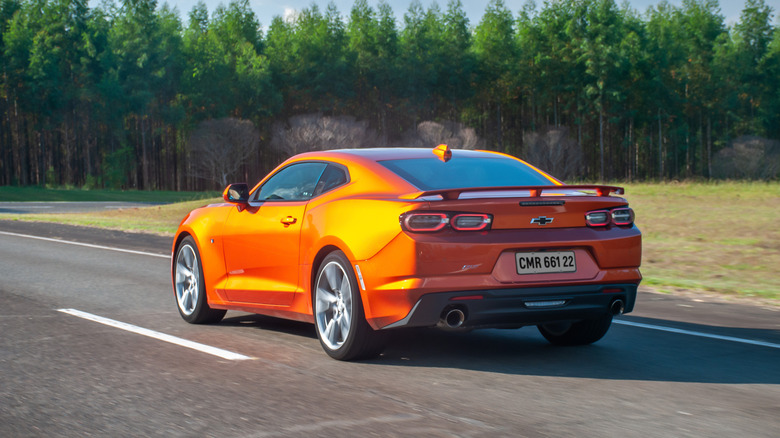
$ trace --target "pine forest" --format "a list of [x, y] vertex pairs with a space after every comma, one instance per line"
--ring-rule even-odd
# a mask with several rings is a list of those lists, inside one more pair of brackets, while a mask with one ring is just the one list
[[398, 17], [388, 4], [356, 0], [349, 11], [318, 3], [287, 17], [257, 17], [247, 0], [232, 0], [210, 12], [203, 3], [181, 12], [155, 0], [105, 0], [94, 8], [85, 0], [0, 0], [0, 184], [155, 190], [213, 190], [230, 181], [255, 182], [290, 154], [316, 148], [421, 146], [433, 147], [441, 141], [457, 147], [495, 150], [518, 156], [568, 181], [631, 181], [688, 179], [777, 179], [780, 175], [780, 33], [774, 11], [762, 0], [747, 0], [738, 21], [727, 24], [717, 0], [683, 0], [679, 7], [662, 1], [642, 12], [611, 0], [543, 0], [513, 12], [500, 0], [489, 1], [479, 22], [469, 22], [460, 0], [424, 5], [416, 0]]

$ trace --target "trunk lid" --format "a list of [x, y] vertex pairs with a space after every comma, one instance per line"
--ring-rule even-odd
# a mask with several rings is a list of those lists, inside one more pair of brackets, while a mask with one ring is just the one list
[[436, 211], [480, 213], [490, 214], [493, 218], [491, 230], [568, 228], [586, 226], [585, 216], [587, 212], [628, 206], [627, 201], [621, 197], [611, 196], [612, 192], [622, 194], [623, 190], [619, 187], [583, 185], [577, 186], [567, 186], [484, 188], [430, 191], [420, 193], [416, 199], [429, 201], [429, 210]]

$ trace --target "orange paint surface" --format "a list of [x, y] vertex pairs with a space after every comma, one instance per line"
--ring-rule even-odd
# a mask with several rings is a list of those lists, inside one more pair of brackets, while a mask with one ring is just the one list
[[[565, 188], [560, 181], [526, 163], [504, 154], [454, 150], [451, 160], [439, 160], [430, 150], [399, 148], [310, 152], [289, 159], [250, 189], [250, 203], [221, 203], [195, 210], [183, 220], [174, 238], [173, 253], [185, 235], [193, 236], [201, 254], [206, 294], [211, 308], [238, 310], [312, 322], [312, 287], [321, 260], [332, 250], [342, 250], [362, 279], [360, 290], [366, 319], [375, 330], [404, 319], [423, 295], [444, 292], [489, 290], [499, 294], [502, 289], [611, 283], [636, 284], [640, 283], [641, 234], [635, 226], [590, 228], [585, 223], [586, 212], [628, 206], [622, 197], [574, 194], [529, 191], [525, 196], [506, 195], [506, 185], [489, 197], [446, 199], [442, 196], [416, 197], [430, 189], [416, 186], [381, 164], [385, 160], [432, 158], [446, 166], [470, 156], [515, 161], [547, 182], [539, 186]], [[347, 180], [324, 192], [318, 192], [325, 177], [323, 172], [315, 186], [304, 187], [291, 199], [253, 199], [272, 176], [301, 163], [323, 163], [311, 166], [312, 178], [328, 164], [344, 171]], [[433, 233], [405, 232], [398, 219], [406, 211], [429, 211], [450, 213], [465, 212], [491, 215], [490, 229], [479, 231], [456, 231], [449, 227]], [[574, 251], [577, 263], [577, 272], [519, 275], [515, 265], [515, 252]], [[550, 224], [539, 225], [532, 222], [533, 218], [555, 218]], [[445, 181], [446, 188], [458, 188], [459, 181]], [[518, 181], [516, 187], [529, 187], [525, 181]], [[522, 202], [543, 204], [523, 206]]]

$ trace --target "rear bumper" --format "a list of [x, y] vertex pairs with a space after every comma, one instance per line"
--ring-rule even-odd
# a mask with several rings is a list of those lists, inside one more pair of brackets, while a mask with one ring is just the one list
[[405, 327], [428, 327], [438, 325], [448, 310], [457, 309], [464, 313], [465, 319], [461, 327], [467, 328], [490, 327], [515, 327], [563, 321], [575, 321], [599, 317], [608, 312], [615, 300], [622, 300], [625, 305], [623, 313], [627, 313], [633, 310], [636, 299], [637, 284], [597, 284], [593, 285], [541, 287], [432, 293], [423, 295], [405, 318], [381, 328], [386, 329]]

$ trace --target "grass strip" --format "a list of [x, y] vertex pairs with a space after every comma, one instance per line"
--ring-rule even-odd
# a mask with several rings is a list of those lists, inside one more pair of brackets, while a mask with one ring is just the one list
[[[738, 182], [704, 183], [696, 182], [666, 183], [616, 184], [626, 187], [626, 196], [637, 215], [636, 224], [643, 232], [643, 261], [641, 270], [644, 276], [644, 283], [662, 291], [672, 292], [682, 290], [715, 292], [720, 294], [780, 300], [780, 183]], [[46, 221], [169, 235], [173, 234], [182, 218], [192, 209], [213, 202], [220, 202], [220, 197], [167, 205], [78, 214], [0, 215], [1, 219]]]
[[29, 187], [0, 186], [0, 202], [23, 202], [28, 201], [59, 202], [63, 201], [74, 202], [97, 202], [101, 201], [120, 202], [145, 202], [159, 204], [165, 204], [211, 198], [221, 195], [217, 191], [201, 192], [151, 191], [129, 190], [124, 191], [118, 190], [94, 190], [59, 188], [44, 188], [35, 186]]
[[212, 203], [223, 202], [221, 198], [210, 198], [164, 205], [145, 207], [109, 210], [97, 212], [83, 213], [41, 214], [0, 214], [0, 219], [11, 220], [47, 222], [103, 228], [134, 232], [143, 232], [164, 235], [173, 235], [182, 219], [193, 209]]

